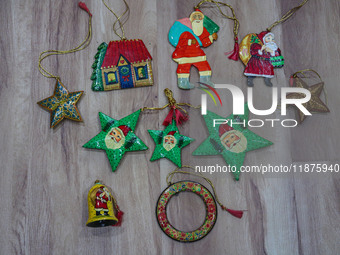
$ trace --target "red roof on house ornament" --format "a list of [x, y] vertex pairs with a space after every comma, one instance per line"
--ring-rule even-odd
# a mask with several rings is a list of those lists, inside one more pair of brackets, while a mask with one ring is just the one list
[[129, 40], [111, 41], [109, 44], [103, 61], [102, 68], [108, 68], [114, 66], [116, 66], [119, 59], [121, 54], [132, 64], [137, 62], [141, 62], [149, 60], [152, 60], [152, 58], [146, 47], [144, 43], [141, 39], [135, 39], [133, 40]]

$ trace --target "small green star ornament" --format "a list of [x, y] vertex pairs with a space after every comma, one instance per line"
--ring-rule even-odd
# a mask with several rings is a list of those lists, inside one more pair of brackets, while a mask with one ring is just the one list
[[55, 89], [53, 95], [36, 103], [45, 109], [51, 112], [51, 116], [50, 127], [53, 128], [65, 118], [76, 121], [82, 121], [81, 116], [76, 106], [76, 104], [82, 95], [84, 91], [69, 92], [59, 79], [57, 79]]
[[98, 149], [105, 150], [107, 155], [113, 172], [116, 170], [121, 160], [126, 152], [133, 151], [140, 151], [148, 149], [148, 148], [140, 138], [136, 136], [134, 132], [141, 110], [139, 110], [119, 120], [116, 120], [100, 112], [99, 113], [100, 122], [102, 131], [85, 144], [82, 146], [85, 148]]
[[155, 149], [151, 158], [150, 161], [154, 161], [161, 158], [166, 158], [173, 162], [173, 163], [179, 167], [182, 167], [181, 154], [181, 149], [190, 144], [194, 139], [180, 134], [176, 125], [174, 119], [171, 124], [166, 127], [164, 131], [158, 130], [148, 130], [149, 133], [154, 141], [156, 145]]
[[[222, 155], [224, 159], [233, 171], [234, 178], [239, 181], [240, 169], [242, 165], [243, 165], [246, 153], [250, 151], [272, 145], [273, 143], [257, 135], [248, 129], [247, 125], [249, 117], [249, 110], [247, 104], [245, 104], [245, 115], [229, 115], [227, 119], [207, 110], [207, 115], [203, 115], [207, 127], [209, 132], [209, 136], [193, 153], [193, 155]], [[220, 124], [215, 123], [215, 128], [214, 125], [214, 120], [218, 119]]]

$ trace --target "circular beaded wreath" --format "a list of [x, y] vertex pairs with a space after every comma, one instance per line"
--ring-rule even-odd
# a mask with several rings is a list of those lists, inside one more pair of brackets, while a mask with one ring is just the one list
[[[184, 242], [192, 242], [200, 240], [204, 237], [211, 231], [215, 224], [217, 217], [217, 208], [215, 200], [213, 196], [208, 189], [199, 183], [190, 181], [181, 181], [173, 184], [169, 186], [163, 191], [158, 200], [156, 210], [156, 214], [158, 222], [163, 232], [171, 238], [177, 241]], [[168, 203], [173, 196], [184, 191], [193, 192], [201, 197], [206, 207], [206, 215], [204, 223], [197, 229], [193, 231], [189, 232], [185, 232], [178, 230], [171, 225], [167, 217], [167, 213], [166, 209]]]

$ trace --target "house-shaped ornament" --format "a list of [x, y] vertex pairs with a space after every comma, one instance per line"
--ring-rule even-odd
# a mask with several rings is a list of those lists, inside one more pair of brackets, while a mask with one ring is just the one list
[[95, 56], [95, 60], [92, 66], [94, 70], [91, 77], [93, 81], [92, 90], [97, 91], [102, 91], [118, 89], [122, 89], [148, 86], [153, 85], [153, 78], [151, 62], [152, 58], [143, 41], [139, 39], [134, 40], [129, 40], [111, 41], [109, 44], [103, 43], [98, 47], [98, 51]]

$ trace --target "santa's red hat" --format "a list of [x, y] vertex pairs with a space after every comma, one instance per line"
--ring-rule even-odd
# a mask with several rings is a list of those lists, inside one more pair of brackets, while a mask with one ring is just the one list
[[227, 132], [232, 131], [230, 130], [234, 130], [232, 127], [227, 124], [223, 124], [219, 126], [219, 135], [220, 137]]
[[265, 36], [268, 32], [269, 31], [264, 31], [258, 34], [258, 38], [262, 41], [263, 44], [264, 42], [264, 40], [263, 40]]
[[129, 128], [129, 127], [125, 125], [118, 126], [119, 129], [121, 129], [124, 135], [125, 137], [130, 130], [131, 132], [131, 128]]
[[166, 135], [172, 135], [172, 136], [177, 132], [175, 131], [171, 131]]

